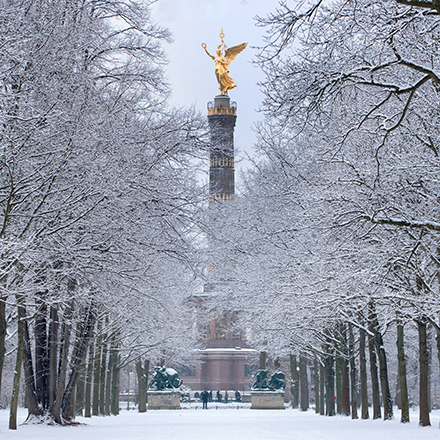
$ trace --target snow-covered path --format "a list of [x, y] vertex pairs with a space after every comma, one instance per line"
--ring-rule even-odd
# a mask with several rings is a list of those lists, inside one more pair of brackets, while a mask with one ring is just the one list
[[[439, 423], [440, 419], [440, 411], [433, 411], [431, 421], [433, 427], [419, 428], [417, 423], [418, 417], [417, 412], [411, 413], [412, 421], [410, 425], [401, 425], [397, 418], [393, 421], [372, 420], [362, 421], [338, 416], [329, 418], [315, 415], [313, 411], [303, 413], [297, 410], [273, 411], [259, 411], [246, 408], [236, 409], [216, 409], [212, 407], [208, 411], [199, 409], [186, 409], [178, 411], [150, 411], [145, 414], [140, 414], [135, 411], [122, 411], [118, 417], [95, 417], [91, 419], [78, 418], [83, 425], [69, 427], [47, 426], [40, 425], [20, 426], [17, 431], [8, 431], [8, 412], [0, 409], [0, 439], [39, 440], [196, 440], [218, 439], [223, 440], [381, 440], [427, 440], [440, 439]], [[20, 410], [20, 422], [25, 419], [26, 411]]]

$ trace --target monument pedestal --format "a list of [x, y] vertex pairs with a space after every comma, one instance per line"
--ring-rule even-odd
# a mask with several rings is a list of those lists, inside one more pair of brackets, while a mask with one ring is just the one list
[[285, 409], [284, 404], [284, 391], [251, 391], [251, 409]]
[[160, 391], [148, 390], [148, 410], [154, 410], [167, 409], [172, 410], [181, 409], [180, 403], [181, 391], [169, 391], [171, 390]]

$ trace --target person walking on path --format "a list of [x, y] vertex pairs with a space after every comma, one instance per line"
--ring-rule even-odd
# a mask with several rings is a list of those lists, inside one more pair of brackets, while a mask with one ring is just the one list
[[225, 403], [228, 403], [228, 393], [226, 389], [225, 394]]

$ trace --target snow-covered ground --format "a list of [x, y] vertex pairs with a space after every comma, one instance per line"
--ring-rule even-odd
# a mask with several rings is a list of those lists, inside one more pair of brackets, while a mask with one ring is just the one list
[[[418, 412], [411, 412], [412, 422], [408, 425], [399, 424], [397, 412], [395, 420], [385, 422], [381, 420], [371, 421], [353, 420], [342, 416], [328, 417], [317, 416], [312, 410], [305, 413], [295, 410], [275, 410], [271, 411], [251, 410], [247, 407], [238, 408], [232, 404], [228, 408], [214, 404], [207, 410], [189, 408], [178, 411], [152, 411], [142, 414], [132, 411], [122, 411], [118, 417], [95, 417], [91, 419], [78, 418], [82, 425], [69, 427], [38, 425], [27, 425], [19, 426], [17, 431], [8, 431], [8, 412], [0, 409], [0, 439], [47, 440], [205, 440], [213, 439], [230, 440], [363, 440], [428, 440], [440, 438], [439, 422], [440, 418], [440, 411], [433, 411], [431, 420], [432, 426], [427, 428], [418, 428]], [[26, 410], [20, 410], [20, 423], [25, 420]]]

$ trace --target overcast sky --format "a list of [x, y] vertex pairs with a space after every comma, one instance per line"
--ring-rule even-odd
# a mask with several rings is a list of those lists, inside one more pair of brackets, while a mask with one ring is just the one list
[[212, 100], [219, 92], [215, 74], [214, 61], [206, 55], [200, 44], [206, 43], [208, 51], [213, 54], [220, 43], [219, 35], [223, 27], [225, 44], [230, 47], [246, 42], [249, 46], [236, 57], [229, 67], [230, 75], [238, 86], [229, 92], [230, 99], [237, 102], [238, 112], [235, 133], [235, 145], [243, 156], [245, 151], [251, 154], [255, 138], [252, 128], [253, 122], [263, 118], [257, 111], [262, 101], [262, 95], [256, 83], [262, 80], [263, 76], [259, 69], [251, 64], [257, 50], [252, 47], [263, 45], [263, 29], [255, 26], [255, 15], [264, 16], [278, 5], [278, 0], [158, 0], [154, 7], [154, 19], [172, 32], [174, 42], [166, 47], [170, 62], [166, 73], [173, 89], [172, 102], [178, 106], [186, 106], [195, 105], [201, 112], [206, 113], [206, 103]]

